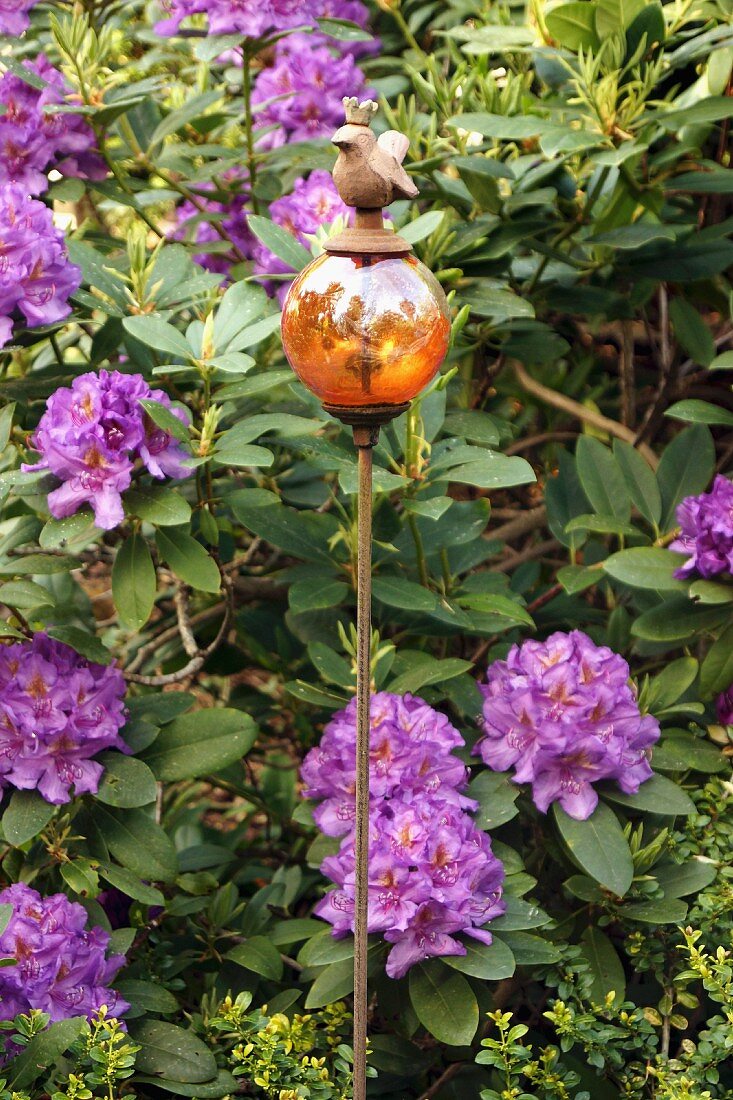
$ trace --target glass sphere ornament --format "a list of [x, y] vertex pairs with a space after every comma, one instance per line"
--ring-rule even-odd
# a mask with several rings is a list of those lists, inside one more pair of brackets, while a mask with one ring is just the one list
[[326, 252], [310, 264], [293, 281], [283, 309], [282, 332], [285, 354], [298, 377], [325, 405], [362, 408], [405, 404], [417, 395], [434, 377], [447, 352], [450, 334], [450, 322], [445, 294], [433, 274], [412, 254], [335, 254]]
[[451, 333], [447, 299], [437, 279], [412, 253], [410, 244], [383, 225], [382, 208], [398, 198], [414, 198], [418, 190], [400, 164], [408, 148], [407, 137], [391, 130], [377, 138], [368, 125], [377, 105], [346, 99], [346, 123], [332, 138], [340, 152], [332, 175], [344, 203], [356, 207], [354, 226], [325, 242], [324, 253], [309, 264], [292, 282], [282, 308], [282, 335], [285, 354], [296, 375], [333, 415], [350, 424], [378, 426], [402, 412], [435, 376], [447, 352]]

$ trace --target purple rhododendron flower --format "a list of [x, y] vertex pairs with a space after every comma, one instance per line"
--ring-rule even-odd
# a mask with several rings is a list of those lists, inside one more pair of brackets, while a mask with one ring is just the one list
[[534, 803], [543, 813], [556, 800], [569, 815], [582, 821], [590, 816], [599, 801], [593, 783], [603, 779], [616, 779], [624, 792], [633, 793], [652, 775], [648, 751], [661, 733], [654, 717], [641, 716], [626, 661], [607, 647], [597, 645], [578, 629], [566, 634], [558, 631], [543, 642], [531, 640], [512, 647], [505, 661], [496, 661], [488, 670], [483, 711], [484, 735], [473, 750], [493, 769], [500, 772], [515, 767], [514, 782], [531, 784]]
[[[467, 768], [451, 751], [465, 743], [448, 719], [415, 696], [378, 693], [371, 700], [370, 834], [368, 927], [371, 932], [381, 932], [392, 947], [385, 970], [392, 978], [401, 978], [414, 963], [435, 955], [464, 955], [467, 949], [455, 936], [459, 931], [489, 944], [493, 938], [485, 925], [506, 910], [502, 900], [503, 866], [492, 852], [489, 837], [476, 827], [469, 813], [477, 804], [461, 793], [467, 782]], [[356, 699], [325, 727], [320, 745], [308, 753], [300, 770], [306, 797], [323, 800], [313, 813], [318, 826], [329, 836], [345, 836], [338, 853], [324, 859], [320, 870], [335, 883], [314, 911], [333, 925], [334, 936], [345, 936], [354, 926], [355, 860], [354, 856]]]
[[39, 194], [46, 190], [48, 183], [47, 172], [53, 168], [63, 175], [95, 179], [104, 179], [108, 171], [99, 154], [94, 151], [95, 134], [82, 114], [48, 109], [67, 102], [68, 87], [62, 74], [41, 54], [33, 61], [27, 63], [26, 68], [47, 83], [41, 91], [8, 71], [0, 80], [0, 101], [5, 107], [5, 113], [0, 116], [0, 183], [18, 183], [28, 194]]
[[90, 662], [70, 647], [37, 632], [30, 641], [22, 641], [0, 648], [0, 787], [37, 790], [48, 803], [61, 804], [70, 801], [72, 794], [96, 793], [104, 767], [91, 759], [104, 749], [116, 748], [124, 752], [129, 751], [119, 734], [125, 720], [125, 682], [119, 670]]
[[321, 36], [299, 33], [283, 38], [276, 44], [274, 65], [262, 70], [255, 81], [252, 97], [253, 106], [258, 107], [257, 126], [269, 128], [258, 143], [263, 147], [276, 147], [285, 143], [317, 139], [328, 139], [343, 122], [344, 112], [342, 101], [344, 96], [355, 95], [362, 99], [375, 95], [373, 90], [365, 88], [365, 81], [351, 54], [335, 55]]
[[69, 261], [63, 233], [54, 226], [51, 211], [41, 202], [31, 198], [18, 185], [0, 185], [0, 348], [12, 337], [14, 320], [21, 313], [30, 327], [52, 324], [67, 317], [71, 311], [67, 298], [81, 285], [81, 270]]
[[0, 0], [0, 34], [11, 36], [21, 35], [28, 27], [30, 23], [28, 13], [39, 0]]
[[42, 456], [37, 463], [23, 466], [25, 470], [47, 469], [61, 480], [61, 486], [50, 493], [48, 499], [51, 515], [60, 518], [74, 514], [87, 502], [92, 506], [97, 527], [111, 530], [124, 519], [121, 495], [130, 485], [135, 459], [139, 458], [154, 478], [184, 478], [191, 472], [183, 463], [187, 455], [169, 433], [159, 428], [145, 412], [140, 402], [144, 399], [155, 401], [167, 408], [183, 423], [188, 423], [185, 412], [172, 406], [167, 394], [160, 390], [152, 390], [141, 375], [102, 370], [97, 374], [91, 372], [76, 378], [70, 388], [60, 388], [50, 397], [33, 439], [33, 446]]
[[716, 708], [719, 721], [724, 725], [733, 726], [733, 684], [727, 690], [719, 694], [716, 700]]
[[675, 576], [684, 579], [694, 573], [704, 578], [709, 578], [724, 572], [733, 573], [733, 483], [721, 475], [717, 475], [709, 492], [685, 498], [677, 508], [677, 518], [681, 528], [680, 537], [670, 544], [670, 549], [690, 555], [688, 561], [675, 571]]
[[318, 0], [243, 0], [166, 0], [164, 6], [169, 13], [169, 18], [157, 24], [155, 30], [162, 35], [172, 35], [178, 33], [182, 22], [192, 16], [206, 14], [208, 18], [208, 32], [213, 35], [225, 35], [238, 34], [255, 39], [274, 31], [279, 31], [311, 23]]
[[17, 1014], [36, 1009], [48, 1014], [52, 1023], [69, 1018], [84, 1016], [91, 1018], [104, 1004], [111, 1015], [121, 1016], [130, 1006], [109, 986], [126, 961], [124, 955], [106, 955], [111, 936], [98, 926], [86, 930], [87, 913], [82, 905], [71, 902], [63, 893], [45, 897], [21, 882], [0, 891], [0, 905], [12, 905], [12, 915], [0, 939], [0, 957], [16, 960], [14, 965], [0, 968], [0, 1021], [12, 1020]]

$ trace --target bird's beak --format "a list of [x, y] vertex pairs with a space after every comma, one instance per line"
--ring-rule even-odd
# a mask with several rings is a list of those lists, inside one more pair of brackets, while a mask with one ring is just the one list
[[341, 149], [347, 148], [350, 143], [350, 137], [346, 131], [346, 127], [342, 127], [336, 131], [330, 141], [338, 148]]

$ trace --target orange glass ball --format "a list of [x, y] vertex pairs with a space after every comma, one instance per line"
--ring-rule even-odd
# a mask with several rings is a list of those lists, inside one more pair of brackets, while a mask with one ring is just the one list
[[450, 330], [448, 305], [441, 286], [429, 270], [413, 255], [341, 255], [324, 253], [301, 272], [292, 283], [283, 307], [282, 332], [284, 351], [296, 375], [324, 404], [352, 408], [409, 403], [435, 375], [448, 349]]

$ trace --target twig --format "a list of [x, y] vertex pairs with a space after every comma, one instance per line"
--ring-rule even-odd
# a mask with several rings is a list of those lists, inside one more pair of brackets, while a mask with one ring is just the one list
[[636, 444], [636, 434], [626, 426], [599, 413], [560, 393], [550, 389], [534, 379], [517, 360], [513, 360], [512, 364], [516, 377], [523, 389], [543, 402], [610, 435], [621, 439], [633, 445], [637, 445], [637, 448], [653, 469], [658, 467], [658, 458], [651, 448], [642, 443]]
[[622, 344], [619, 359], [619, 367], [621, 394], [621, 418], [624, 425], [630, 428], [634, 425], [636, 416], [633, 324], [631, 320], [626, 319], [621, 322], [622, 336]]
[[231, 583], [227, 577], [222, 579], [227, 593], [224, 618], [215, 638], [205, 649], [200, 650], [196, 646], [195, 653], [184, 667], [172, 673], [151, 676], [141, 675], [128, 670], [124, 672], [125, 679], [130, 682], [153, 687], [160, 687], [180, 682], [193, 675], [201, 669], [207, 659], [218, 647], [224, 639], [227, 633], [231, 622], [233, 610], [233, 593]]
[[526, 562], [543, 556], [553, 550], [556, 550], [560, 545], [556, 539], [550, 539], [539, 543], [535, 543], [516, 553], [505, 559], [492, 567], [493, 572], [507, 572]]
[[547, 517], [547, 508], [543, 505], [523, 513], [492, 531], [487, 532], [486, 537], [491, 540], [499, 539], [505, 542], [528, 533], [545, 524]]

